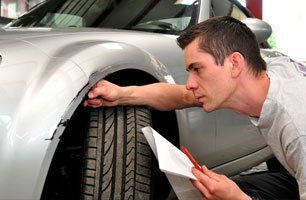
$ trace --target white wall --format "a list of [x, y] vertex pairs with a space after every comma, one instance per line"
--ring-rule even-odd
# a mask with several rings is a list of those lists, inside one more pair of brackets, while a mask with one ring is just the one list
[[238, 0], [238, 2], [241, 2], [239, 3], [246, 7], [246, 0]]
[[303, 60], [301, 61], [306, 61], [306, 0], [263, 0], [263, 20], [267, 22], [272, 26], [276, 44], [277, 49], [286, 54], [295, 58]]

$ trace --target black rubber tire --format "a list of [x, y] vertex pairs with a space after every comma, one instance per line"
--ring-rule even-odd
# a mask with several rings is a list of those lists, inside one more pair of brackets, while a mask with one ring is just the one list
[[81, 199], [90, 200], [103, 199], [152, 199], [152, 159], [153, 154], [140, 128], [151, 125], [151, 116], [150, 112], [147, 108], [139, 107], [115, 107], [113, 108], [100, 108], [92, 110], [90, 116], [90, 122], [88, 134], [86, 137], [82, 178]]

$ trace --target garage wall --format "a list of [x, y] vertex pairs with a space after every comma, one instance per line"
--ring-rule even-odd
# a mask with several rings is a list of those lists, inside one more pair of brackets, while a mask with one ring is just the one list
[[273, 27], [273, 32], [272, 39], [275, 44], [275, 48], [286, 54], [292, 57], [300, 60], [305, 62], [306, 60], [306, 14], [305, 10], [306, 6], [306, 1], [302, 0], [279, 0], [277, 1], [263, 0], [263, 19], [269, 23]]

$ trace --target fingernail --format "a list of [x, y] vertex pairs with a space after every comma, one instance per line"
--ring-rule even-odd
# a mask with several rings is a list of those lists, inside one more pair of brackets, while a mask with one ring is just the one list
[[89, 92], [88, 95], [89, 98], [92, 98], [93, 97], [93, 93], [91, 92]]

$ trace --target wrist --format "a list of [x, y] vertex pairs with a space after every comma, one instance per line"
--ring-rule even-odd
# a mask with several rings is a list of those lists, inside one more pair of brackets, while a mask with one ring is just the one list
[[138, 98], [135, 97], [135, 91], [137, 90], [137, 86], [127, 86], [125, 87], [120, 87], [118, 94], [118, 104], [121, 105], [134, 105], [138, 103], [134, 100]]

